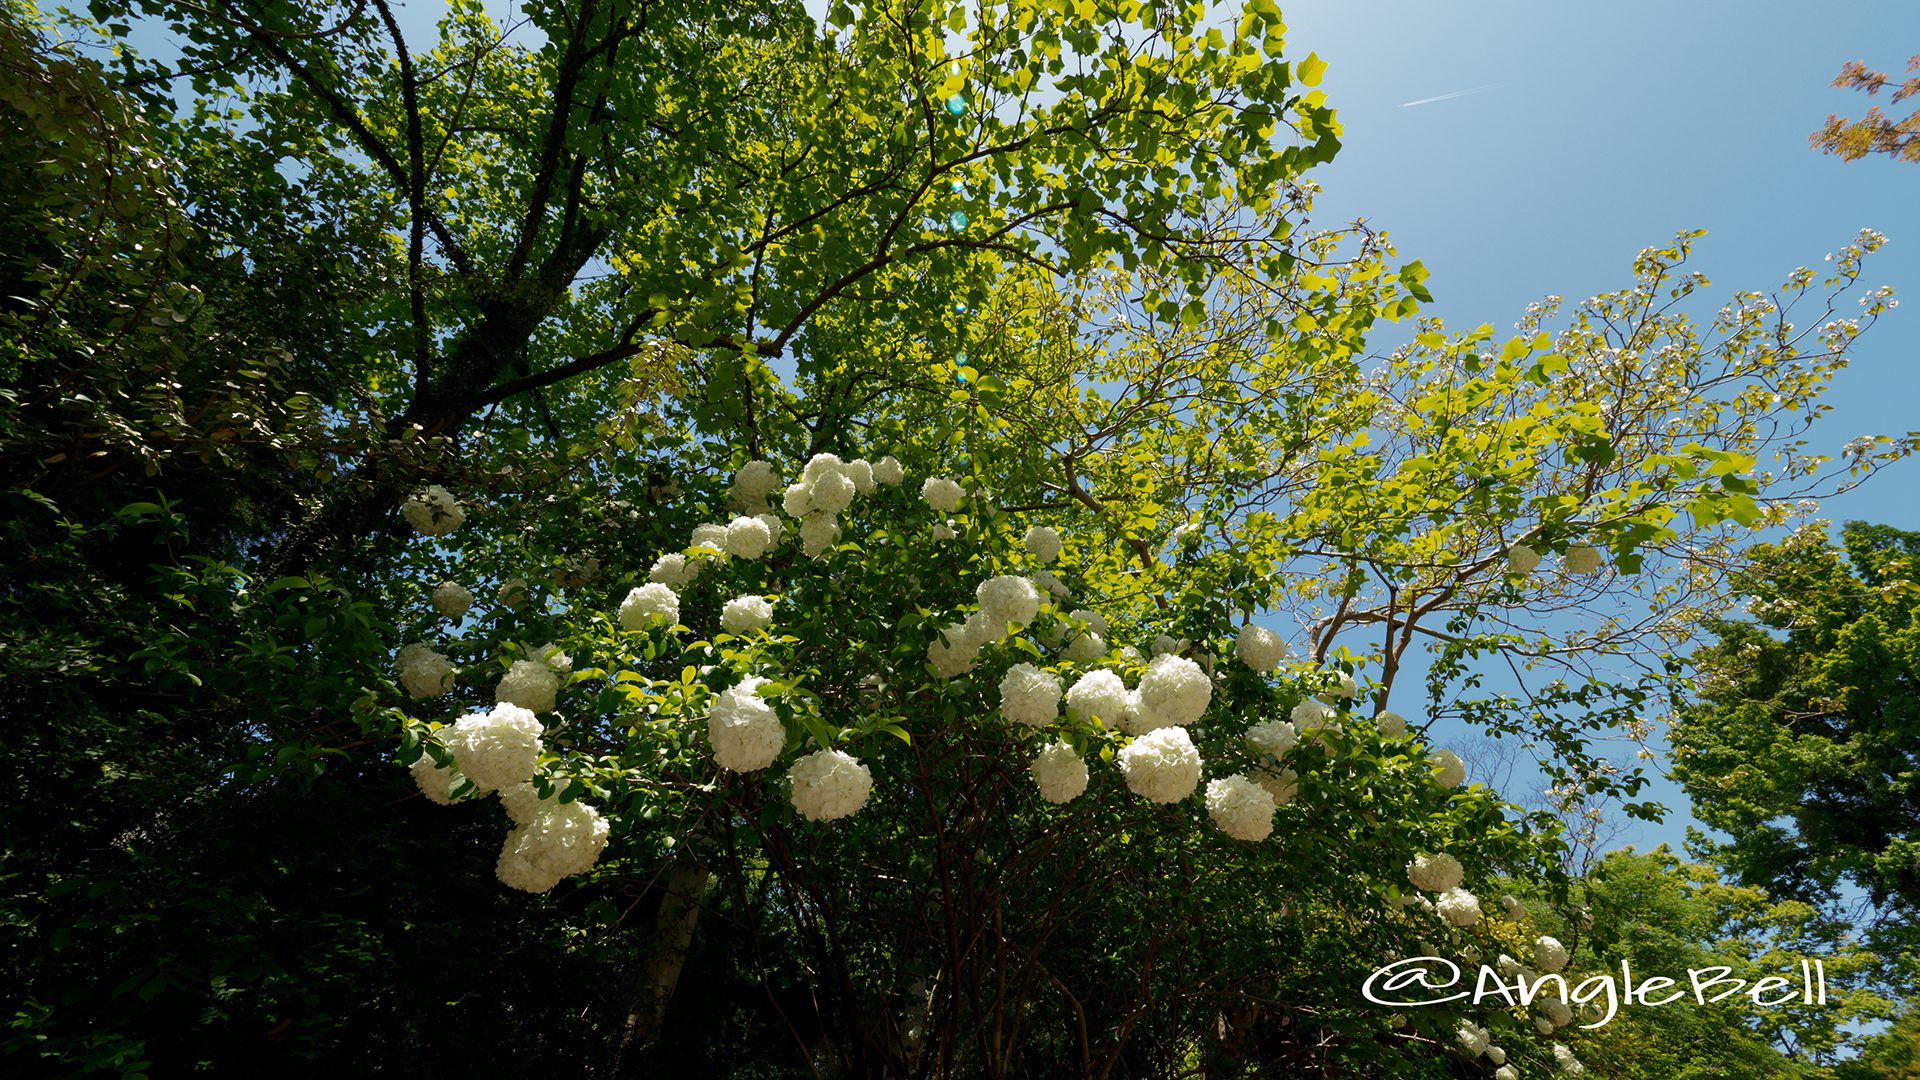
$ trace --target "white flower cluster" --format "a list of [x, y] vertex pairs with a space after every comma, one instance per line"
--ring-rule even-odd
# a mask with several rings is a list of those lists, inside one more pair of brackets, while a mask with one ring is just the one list
[[471, 591], [453, 581], [445, 581], [436, 586], [431, 593], [431, 602], [437, 612], [443, 616], [456, 622], [463, 618], [470, 609], [474, 601], [474, 597]]
[[952, 513], [958, 509], [964, 491], [956, 481], [942, 477], [930, 477], [923, 483], [922, 497], [931, 508], [942, 513]]
[[1165, 654], [1154, 657], [1140, 681], [1137, 696], [1137, 717], [1131, 727], [1136, 732], [1147, 732], [1166, 727], [1183, 727], [1199, 720], [1210, 702], [1212, 683], [1199, 665], [1181, 655]]
[[440, 805], [451, 805], [451, 790], [459, 784], [463, 778], [457, 769], [438, 765], [429, 754], [423, 753], [410, 768], [410, 772], [423, 795], [430, 801]]
[[1391, 739], [1398, 738], [1406, 734], [1407, 724], [1405, 718], [1398, 714], [1387, 710], [1377, 712], [1374, 719], [1377, 730], [1383, 739]]
[[1037, 728], [1046, 726], [1058, 718], [1062, 692], [1059, 678], [1023, 661], [1010, 667], [999, 688], [1002, 714], [1007, 720]]
[[555, 708], [557, 693], [571, 670], [571, 658], [551, 644], [531, 651], [532, 658], [514, 661], [495, 689], [496, 702], [510, 703], [534, 713], [548, 712]]
[[1298, 745], [1299, 739], [1293, 724], [1287, 721], [1269, 720], [1255, 724], [1246, 731], [1244, 738], [1250, 747], [1277, 760], [1283, 757]]
[[762, 596], [757, 594], [747, 594], [729, 600], [723, 607], [720, 620], [722, 629], [729, 633], [744, 636], [764, 629], [771, 625], [773, 617], [772, 604]]
[[553, 800], [533, 800], [528, 809], [538, 809], [509, 833], [496, 866], [497, 877], [510, 887], [533, 893], [545, 893], [565, 878], [591, 869], [608, 843], [609, 822], [592, 807], [580, 802], [561, 804]]
[[1089, 773], [1084, 762], [1065, 741], [1057, 741], [1042, 749], [1031, 766], [1031, 774], [1042, 798], [1051, 803], [1063, 804], [1082, 794], [1088, 785]]
[[1067, 644], [1062, 656], [1067, 660], [1076, 663], [1088, 663], [1105, 655], [1108, 649], [1104, 636], [1108, 628], [1104, 617], [1090, 610], [1080, 609], [1068, 613], [1069, 622], [1084, 626], [1085, 630], [1076, 630], [1075, 635]]
[[1032, 581], [1025, 577], [1016, 575], [1000, 575], [981, 583], [975, 591], [980, 608], [996, 638], [1004, 635], [1008, 626], [1023, 630], [1037, 615], [1040, 598]]
[[1280, 637], [1271, 630], [1250, 623], [1240, 629], [1236, 642], [1236, 655], [1250, 669], [1263, 673], [1273, 671], [1284, 656], [1285, 646]]
[[1340, 732], [1342, 727], [1336, 715], [1320, 702], [1312, 699], [1304, 699], [1291, 710], [1290, 717], [1300, 740], [1319, 739], [1324, 745], [1326, 734]]
[[898, 460], [889, 455], [882, 458], [872, 466], [872, 475], [878, 483], [891, 486], [898, 485], [904, 481], [905, 477], [904, 469]]
[[1552, 1050], [1556, 1065], [1560, 1071], [1569, 1075], [1580, 1075], [1586, 1072], [1584, 1064], [1580, 1062], [1570, 1049], [1564, 1045], [1555, 1043]]
[[503, 582], [496, 592], [496, 602], [516, 612], [521, 610], [531, 601], [531, 593], [527, 582], [522, 578], [512, 578]]
[[1184, 799], [1194, 791], [1201, 776], [1202, 762], [1185, 729], [1177, 725], [1151, 731], [1135, 739], [1118, 753], [1118, 763], [1130, 790], [1154, 802], [1171, 803]]
[[709, 713], [708, 733], [714, 759], [722, 767], [735, 772], [750, 772], [765, 768], [773, 763], [785, 745], [787, 733], [773, 708], [758, 696], [757, 689], [765, 680], [750, 675], [739, 684], [716, 695]]
[[1207, 786], [1205, 799], [1208, 812], [1215, 826], [1231, 837], [1245, 841], [1261, 841], [1271, 835], [1276, 802], [1272, 794], [1243, 774], [1236, 773], [1228, 777], [1211, 781]]
[[678, 597], [672, 588], [659, 582], [633, 588], [618, 608], [618, 618], [622, 627], [628, 630], [643, 630], [658, 622], [670, 627], [678, 624], [680, 615]]
[[1542, 557], [1540, 552], [1532, 547], [1524, 544], [1516, 544], [1509, 547], [1506, 554], [1510, 570], [1514, 573], [1521, 575], [1531, 574], [1539, 565]]
[[1083, 721], [1116, 728], [1121, 726], [1129, 713], [1128, 691], [1119, 675], [1107, 669], [1095, 669], [1080, 676], [1066, 694], [1066, 706]]
[[1481, 911], [1477, 897], [1465, 889], [1454, 887], [1444, 891], [1435, 903], [1435, 912], [1452, 925], [1462, 927], [1474, 925], [1481, 918]]
[[683, 553], [673, 552], [660, 556], [650, 568], [649, 581], [677, 590], [684, 588], [696, 580], [704, 564], [704, 560], [687, 558]]
[[1408, 880], [1418, 888], [1426, 892], [1442, 893], [1460, 886], [1465, 870], [1456, 858], [1444, 853], [1431, 854], [1421, 854], [1407, 865]]
[[1513, 1065], [1509, 1064], [1504, 1064], [1493, 1073], [1492, 1080], [1519, 1080], [1519, 1074]]
[[819, 558], [836, 543], [839, 535], [838, 516], [848, 508], [856, 496], [871, 493], [876, 483], [873, 466], [862, 458], [844, 462], [832, 453], [815, 454], [805, 466], [801, 479], [786, 488], [781, 506], [789, 516], [801, 522], [799, 532], [805, 553], [810, 557]]
[[1455, 787], [1464, 781], [1466, 773], [1463, 762], [1451, 750], [1441, 749], [1432, 753], [1431, 760], [1435, 769], [1435, 780], [1441, 787]]
[[729, 501], [732, 508], [742, 514], [757, 515], [764, 513], [769, 509], [771, 496], [781, 487], [781, 481], [774, 467], [766, 461], [750, 460], [744, 464], [735, 472], [729, 494]]
[[1464, 1021], [1456, 1031], [1456, 1040], [1470, 1058], [1481, 1056], [1490, 1046], [1490, 1034], [1486, 1028], [1476, 1025], [1469, 1021]]
[[792, 785], [791, 802], [801, 815], [814, 821], [830, 821], [850, 815], [860, 809], [868, 799], [872, 786], [871, 773], [867, 766], [841, 750], [819, 750], [800, 758], [789, 768], [788, 775]]
[[1024, 536], [1024, 545], [1027, 552], [1035, 557], [1042, 564], [1052, 563], [1060, 555], [1062, 548], [1062, 540], [1058, 531], [1049, 526], [1032, 526]]
[[540, 736], [545, 729], [531, 711], [511, 703], [499, 703], [490, 712], [468, 714], [438, 734], [442, 743], [452, 754], [456, 769], [473, 782], [480, 794], [510, 787], [527, 780], [533, 775], [542, 747]]
[[1599, 573], [1604, 565], [1603, 555], [1599, 549], [1588, 543], [1576, 543], [1568, 546], [1563, 561], [1568, 571], [1573, 574], [1588, 575]]
[[399, 650], [396, 659], [396, 667], [402, 685], [412, 697], [420, 699], [440, 696], [452, 691], [455, 668], [447, 658], [424, 643], [411, 643]]
[[439, 485], [432, 485], [408, 497], [402, 504], [403, 513], [410, 525], [423, 535], [436, 536], [452, 532], [465, 521], [465, 510], [446, 488]]
[[1534, 948], [1536, 967], [1545, 973], [1557, 973], [1564, 969], [1569, 959], [1569, 952], [1557, 939], [1550, 936], [1542, 936], [1536, 939]]
[[1261, 768], [1256, 771], [1255, 779], [1268, 794], [1272, 796], [1277, 807], [1286, 805], [1297, 795], [1298, 785], [1298, 776], [1291, 768]]

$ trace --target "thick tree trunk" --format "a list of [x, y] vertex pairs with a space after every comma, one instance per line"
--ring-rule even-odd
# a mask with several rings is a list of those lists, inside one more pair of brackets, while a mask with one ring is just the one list
[[655, 919], [654, 951], [637, 982], [635, 1003], [628, 1015], [615, 1050], [610, 1074], [616, 1077], [630, 1075], [638, 1051], [657, 1036], [664, 1022], [666, 1009], [682, 972], [698, 921], [701, 900], [711, 877], [705, 865], [688, 859], [674, 864]]

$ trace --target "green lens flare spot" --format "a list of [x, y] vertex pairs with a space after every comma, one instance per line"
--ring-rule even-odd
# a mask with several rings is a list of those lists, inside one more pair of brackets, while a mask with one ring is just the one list
[[959, 117], [965, 113], [967, 105], [964, 96], [956, 93], [948, 98], [946, 102], [946, 109], [952, 116]]

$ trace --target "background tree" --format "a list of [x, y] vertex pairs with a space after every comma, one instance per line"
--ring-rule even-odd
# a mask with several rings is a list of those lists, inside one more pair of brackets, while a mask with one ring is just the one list
[[[1810, 136], [1810, 144], [1826, 153], [1839, 155], [1846, 161], [1856, 160], [1871, 153], [1886, 154], [1899, 161], [1920, 161], [1920, 109], [1899, 120], [1889, 117], [1876, 104], [1861, 119], [1851, 121], [1831, 114], [1823, 127]], [[1869, 96], [1876, 95], [1891, 83], [1895, 84], [1890, 99], [1895, 105], [1920, 92], [1920, 75], [1913, 75], [1901, 83], [1882, 72], [1868, 70], [1861, 61], [1849, 61], [1832, 84], [1839, 87], [1865, 90]], [[1920, 71], [1920, 54], [1908, 60], [1908, 72]]]

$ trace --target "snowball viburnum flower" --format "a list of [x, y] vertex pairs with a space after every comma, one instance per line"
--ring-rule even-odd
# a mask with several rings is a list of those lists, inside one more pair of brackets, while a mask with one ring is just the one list
[[1407, 865], [1408, 880], [1422, 891], [1442, 893], [1459, 886], [1464, 876], [1464, 869], [1457, 859], [1445, 853], [1421, 854]]
[[546, 892], [563, 879], [591, 868], [607, 844], [610, 825], [598, 811], [585, 803], [575, 802], [548, 806], [509, 833], [496, 866], [497, 877], [507, 886], [533, 893]]
[[1456, 1032], [1456, 1042], [1472, 1057], [1478, 1057], [1486, 1051], [1490, 1042], [1489, 1032], [1485, 1028], [1464, 1020]]
[[1481, 911], [1477, 897], [1463, 889], [1456, 887], [1445, 891], [1435, 903], [1435, 912], [1452, 925], [1463, 927], [1474, 925], [1480, 919]]
[[411, 774], [422, 794], [430, 801], [439, 805], [451, 805], [451, 790], [460, 783], [463, 777], [455, 768], [439, 765], [428, 753], [423, 753], [410, 767]]
[[958, 509], [963, 493], [960, 485], [953, 480], [941, 477], [930, 477], [923, 483], [922, 496], [930, 507], [941, 513], [951, 513]]
[[1118, 727], [1123, 719], [1127, 705], [1127, 689], [1118, 674], [1103, 668], [1083, 673], [1066, 693], [1066, 706], [1082, 719], [1109, 727]]
[[1180, 801], [1193, 793], [1201, 776], [1202, 762], [1185, 729], [1176, 725], [1151, 731], [1134, 739], [1116, 757], [1129, 789], [1153, 802], [1168, 803]]
[[454, 581], [444, 581], [435, 587], [431, 594], [431, 602], [438, 613], [451, 620], [457, 621], [464, 617], [474, 602], [474, 597], [471, 591]]
[[1374, 720], [1377, 729], [1382, 738], [1388, 739], [1399, 738], [1407, 732], [1407, 723], [1405, 718], [1396, 713], [1384, 709], [1376, 713]]
[[1298, 777], [1294, 770], [1287, 768], [1268, 768], [1257, 768], [1253, 778], [1274, 799], [1276, 806], [1285, 806], [1296, 796], [1298, 788]]
[[1057, 530], [1049, 526], [1038, 525], [1029, 528], [1024, 538], [1024, 547], [1042, 564], [1052, 563], [1059, 556], [1062, 546], [1061, 537]]
[[1299, 741], [1297, 733], [1293, 725], [1288, 721], [1268, 720], [1252, 725], [1245, 734], [1245, 740], [1251, 748], [1277, 759], [1283, 757], [1297, 745]]
[[1570, 573], [1584, 575], [1596, 574], [1603, 568], [1604, 561], [1601, 551], [1592, 545], [1585, 543], [1576, 543], [1568, 546], [1564, 558], [1565, 566]]
[[423, 535], [436, 536], [452, 532], [464, 522], [466, 514], [462, 506], [447, 489], [439, 485], [431, 485], [425, 489], [408, 497], [402, 504], [403, 513], [410, 525]]
[[803, 518], [799, 531], [804, 553], [811, 558], [818, 558], [830, 551], [839, 539], [840, 527], [834, 516], [827, 513], [816, 513]]
[[618, 618], [622, 628], [629, 630], [643, 630], [653, 625], [662, 624], [670, 627], [678, 624], [680, 615], [678, 595], [669, 587], [657, 581], [632, 589], [619, 607]]
[[402, 685], [412, 697], [419, 699], [441, 696], [451, 691], [455, 669], [448, 658], [423, 643], [413, 643], [401, 648], [396, 658], [396, 668]]
[[1236, 773], [1228, 777], [1214, 780], [1208, 784], [1205, 798], [1209, 814], [1216, 827], [1233, 838], [1251, 842], [1265, 839], [1271, 834], [1276, 802], [1272, 794], [1243, 774]]
[[1008, 624], [1022, 629], [1029, 624], [1038, 612], [1039, 596], [1034, 584], [1026, 577], [1015, 575], [1000, 575], [981, 583], [975, 592], [981, 610], [996, 637], [1004, 636]]
[[1001, 712], [1007, 720], [1037, 728], [1046, 726], [1058, 718], [1062, 689], [1059, 678], [1025, 662], [1012, 665], [1000, 684]]
[[1263, 673], [1273, 671], [1284, 656], [1285, 646], [1279, 636], [1269, 629], [1251, 624], [1242, 627], [1236, 639], [1236, 655], [1250, 669]]
[[1547, 973], [1556, 973], [1564, 969], [1569, 959], [1568, 951], [1557, 939], [1550, 936], [1541, 936], [1535, 941], [1534, 950], [1536, 966], [1540, 971]]
[[514, 611], [520, 611], [530, 602], [531, 596], [527, 582], [521, 578], [512, 578], [502, 583], [496, 593], [496, 602]]
[[758, 460], [747, 461], [735, 474], [730, 491], [730, 503], [735, 510], [749, 514], [757, 514], [766, 511], [771, 494], [782, 487], [777, 473], [770, 463]]
[[1441, 787], [1454, 787], [1463, 782], [1466, 774], [1464, 764], [1451, 750], [1443, 749], [1434, 752], [1430, 757], [1435, 769], [1434, 779]]
[[555, 708], [557, 692], [562, 682], [561, 674], [542, 660], [518, 660], [513, 662], [496, 687], [496, 701], [516, 705], [533, 713], [549, 712]]
[[1141, 723], [1149, 730], [1169, 726], [1184, 726], [1194, 723], [1204, 714], [1211, 697], [1212, 683], [1199, 665], [1181, 655], [1165, 654], [1153, 658], [1138, 686]]
[[720, 619], [722, 629], [729, 633], [742, 636], [764, 629], [771, 624], [773, 616], [771, 603], [762, 596], [755, 594], [750, 594], [732, 598], [723, 607]]
[[695, 558], [718, 558], [724, 561], [727, 556], [726, 544], [728, 527], [714, 523], [697, 525], [690, 537], [689, 548], [706, 549], [712, 553], [696, 555]]
[[1541, 553], [1532, 547], [1524, 544], [1515, 544], [1508, 548], [1506, 555], [1510, 570], [1514, 573], [1524, 575], [1532, 573], [1541, 562]]
[[941, 677], [950, 679], [971, 671], [984, 641], [979, 627], [971, 620], [965, 623], [948, 624], [928, 646], [928, 659]]
[[714, 760], [722, 767], [735, 772], [750, 772], [765, 768], [775, 761], [786, 744], [787, 733], [772, 706], [758, 696], [757, 689], [766, 680], [750, 676], [739, 684], [716, 695], [709, 712], [708, 734]]
[[533, 776], [541, 748], [540, 736], [545, 729], [531, 711], [511, 703], [499, 703], [489, 712], [468, 714], [440, 733], [441, 742], [453, 755], [456, 768], [483, 793], [513, 786]]
[[1089, 773], [1084, 762], [1065, 741], [1057, 741], [1041, 749], [1030, 769], [1031, 774], [1042, 798], [1051, 803], [1063, 804], [1082, 794], [1088, 785]]
[[772, 546], [772, 536], [765, 522], [756, 517], [739, 516], [734, 518], [726, 528], [723, 541], [724, 549], [728, 555], [750, 561], [760, 559]]
[[651, 582], [659, 583], [673, 589], [685, 588], [697, 578], [704, 564], [701, 560], [690, 560], [682, 553], [674, 552], [660, 556], [651, 567], [649, 578]]
[[882, 458], [873, 464], [873, 477], [878, 483], [888, 485], [897, 485], [903, 482], [905, 477], [903, 468], [898, 460], [889, 455]]
[[788, 774], [792, 784], [791, 802], [801, 815], [814, 821], [830, 821], [850, 815], [860, 809], [868, 799], [872, 786], [871, 773], [867, 766], [841, 750], [818, 750], [801, 758], [790, 767]]

